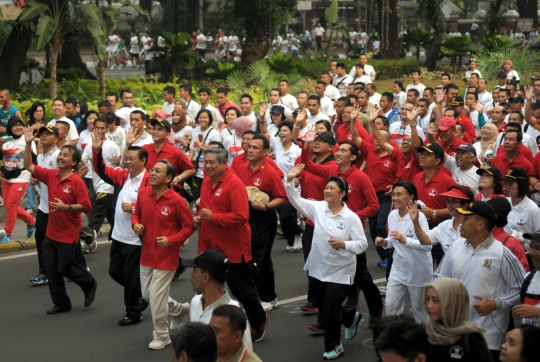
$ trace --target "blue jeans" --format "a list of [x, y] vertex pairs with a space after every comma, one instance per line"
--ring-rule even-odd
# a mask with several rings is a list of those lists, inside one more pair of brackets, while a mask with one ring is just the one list
[[36, 192], [35, 193], [35, 188], [33, 185], [29, 184], [29, 185], [26, 192], [27, 196], [27, 204], [26, 209], [35, 208], [36, 208], [35, 198]]

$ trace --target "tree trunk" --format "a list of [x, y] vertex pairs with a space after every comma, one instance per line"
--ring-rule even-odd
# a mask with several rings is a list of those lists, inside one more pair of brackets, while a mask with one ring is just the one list
[[106, 99], [106, 66], [107, 60], [108, 59], [104, 58], [99, 60], [98, 67], [99, 90], [100, 95], [101, 99]]
[[487, 15], [488, 20], [487, 33], [488, 37], [496, 35], [499, 29], [498, 28], [497, 16], [500, 10], [503, 0], [496, 0], [496, 2], [495, 3], [491, 3], [491, 7]]
[[50, 72], [50, 98], [54, 100], [57, 96], [58, 91], [57, 76], [57, 67], [59, 54], [62, 48], [59, 40], [54, 38], [54, 36], [49, 45], [50, 49], [50, 62], [49, 66]]
[[434, 71], [436, 68], [437, 59], [439, 55], [440, 47], [445, 38], [445, 27], [444, 16], [442, 12], [441, 1], [429, 0], [425, 2], [426, 8], [425, 10], [427, 19], [434, 31], [434, 35], [429, 48], [426, 53], [426, 59], [424, 66], [430, 71]]
[[419, 61], [420, 55], [420, 45], [416, 45], [416, 60]]
[[537, 29], [538, 25], [538, 12], [537, 14], [538, 9], [537, 0], [517, 0], [517, 10], [521, 18], [533, 18], [533, 23], [532, 27]]
[[[141, 31], [151, 31], [150, 26], [150, 24], [145, 16], [138, 16], [138, 21], [137, 28]], [[151, 18], [152, 3], [152, 0], [139, 0], [139, 5], [143, 10], [147, 10]], [[180, 1], [178, 0], [172, 0], [175, 1]]]
[[329, 38], [328, 36], [327, 42], [327, 46], [325, 52], [325, 60], [328, 61], [330, 60], [333, 46], [333, 31], [334, 30], [330, 29]]
[[267, 40], [266, 38], [264, 29], [255, 22], [248, 18], [245, 18], [244, 28], [246, 33], [246, 39], [241, 58], [243, 68], [247, 69], [250, 65], [259, 60], [264, 56], [263, 52], [264, 44]]
[[401, 45], [398, 37], [399, 31], [399, 16], [397, 6], [398, 0], [378, 0], [379, 18], [379, 22], [381, 25], [381, 36], [380, 57], [383, 59], [400, 59], [400, 51]]
[[64, 37], [62, 41], [63, 43], [63, 51], [59, 55], [57, 67], [60, 69], [66, 70], [71, 68], [75, 68], [80, 70], [83, 78], [92, 80], [96, 80], [98, 78], [89, 71], [87, 67], [85, 62], [83, 62], [80, 53], [80, 32], [77, 30], [72, 32], [68, 32]]
[[[0, 83], [2, 87], [10, 90], [13, 92], [18, 92], [21, 74], [23, 70], [27, 53], [32, 41], [32, 31], [30, 27], [19, 24], [13, 26], [12, 30], [9, 35], [0, 55], [0, 69], [5, 70], [0, 73]], [[37, 17], [33, 22], [37, 25]]]

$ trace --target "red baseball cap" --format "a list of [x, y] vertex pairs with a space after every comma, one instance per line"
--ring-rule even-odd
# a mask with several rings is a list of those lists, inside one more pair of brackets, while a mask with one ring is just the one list
[[445, 131], [451, 128], [455, 128], [456, 126], [456, 121], [451, 117], [444, 117], [439, 120], [439, 130], [444, 131]]
[[465, 193], [458, 189], [452, 188], [452, 189], [446, 192], [439, 194], [439, 196], [451, 197], [460, 199], [469, 200], [469, 198]]

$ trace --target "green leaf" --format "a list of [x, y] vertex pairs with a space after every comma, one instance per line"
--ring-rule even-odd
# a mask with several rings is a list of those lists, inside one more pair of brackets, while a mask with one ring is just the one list
[[148, 11], [142, 9], [138, 4], [130, 3], [128, 1], [129, 5], [127, 6], [130, 6], [134, 8], [139, 14], [145, 17], [150, 21], [150, 16], [148, 12]]
[[105, 10], [105, 13], [110, 17], [114, 24], [115, 23], [116, 23], [121, 15], [121, 9], [120, 9], [109, 8]]
[[106, 55], [106, 50], [105, 39], [103, 31], [102, 26], [92, 21], [91, 21], [87, 24], [87, 28], [93, 37], [96, 43], [96, 47], [99, 59], [103, 59]]
[[50, 12], [48, 7], [44, 4], [38, 4], [34, 6], [28, 6], [23, 9], [23, 11], [19, 17], [19, 21], [25, 21], [30, 20], [38, 16], [47, 12]]
[[94, 4], [92, 3], [86, 3], [88, 4], [82, 3], [78, 3], [81, 8], [95, 23], [100, 24], [103, 22], [103, 18], [101, 10]]
[[337, 0], [332, 0], [331, 4], [329, 6], [325, 11], [325, 17], [328, 23], [332, 24], [336, 24], [338, 20], [338, 13], [339, 9]]
[[40, 50], [44, 48], [48, 43], [51, 39], [55, 31], [56, 25], [56, 20], [51, 17], [47, 15], [41, 14], [37, 27], [36, 32], [38, 36], [37, 49]]

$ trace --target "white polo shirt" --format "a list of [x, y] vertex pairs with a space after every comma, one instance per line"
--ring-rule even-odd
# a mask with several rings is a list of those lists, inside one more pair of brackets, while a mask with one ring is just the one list
[[301, 155], [301, 148], [293, 142], [287, 151], [285, 151], [282, 145], [281, 141], [279, 137], [275, 137], [271, 134], [270, 144], [273, 151], [275, 155], [275, 162], [286, 176], [290, 170], [291, 171], [295, 164], [296, 159]]
[[56, 121], [63, 121], [68, 123], [70, 127], [66, 140], [69, 141], [78, 140], [79, 136], [76, 125], [73, 121], [66, 117], [62, 117], [62, 118], [58, 120], [54, 119], [47, 123], [51, 126], [56, 126]]
[[[137, 146], [141, 147], [146, 144], [154, 143], [152, 136], [151, 136], [145, 131], [143, 131], [143, 132], [139, 138], [131, 145], [133, 146]], [[120, 149], [121, 154], [122, 156], [126, 147], [126, 142], [127, 141], [123, 140]]]
[[[96, 194], [101, 193], [114, 194], [114, 187], [111, 185], [105, 182], [99, 177], [98, 173], [93, 171], [92, 160], [93, 155], [92, 152], [92, 145], [88, 145], [83, 152], [82, 157], [86, 162], [89, 171], [92, 171], [92, 178], [94, 187]], [[112, 163], [113, 157], [121, 155], [119, 147], [112, 141], [106, 138], [102, 145], [102, 149], [103, 159], [107, 166], [115, 167]]]
[[293, 95], [289, 94], [288, 94], [284, 96], [281, 96], [281, 103], [287, 107], [290, 111], [294, 111], [294, 109], [298, 108], [298, 104], [296, 99]]
[[[453, 243], [448, 250], [438, 269], [435, 273], [435, 278], [448, 277], [460, 280], [466, 287], [469, 293], [470, 303], [470, 321], [485, 329], [485, 336], [490, 350], [499, 350], [506, 334], [510, 313], [510, 307], [520, 303], [520, 288], [523, 282], [525, 273], [522, 265], [509, 249], [504, 246], [490, 235], [486, 240], [475, 249], [464, 238]], [[479, 302], [473, 295], [482, 296], [497, 301], [497, 308], [491, 314], [483, 317], [479, 316], [473, 305]]]
[[[376, 75], [376, 73], [374, 69], [371, 65], [367, 64], [365, 64], [364, 67], [364, 74], [371, 78], [370, 79]], [[356, 76], [356, 66], [353, 66], [350, 71], [349, 74], [350, 77], [353, 78]]]
[[[388, 132], [391, 134], [391, 139], [399, 145], [401, 145], [403, 139], [406, 135], [411, 136], [411, 129], [410, 125], [403, 127], [401, 122], [395, 122], [390, 125]], [[421, 126], [417, 124], [416, 128], [419, 138], [425, 139], [424, 131]]]
[[289, 107], [285, 106], [280, 99], [280, 103], [274, 104], [269, 104], [268, 108], [265, 114], [265, 119], [267, 126], [269, 126], [273, 123], [271, 118], [270, 116], [270, 112], [271, 108], [275, 105], [279, 105], [284, 107], [285, 115], [287, 117], [291, 116], [292, 114], [292, 112]]
[[319, 113], [317, 115], [313, 115], [310, 113], [308, 113], [307, 123], [308, 125], [312, 125], [321, 120], [325, 120], [330, 122], [328, 115], [327, 115], [320, 110], [319, 109]]
[[143, 110], [137, 107], [128, 107], [124, 106], [117, 110], [115, 114], [118, 117], [125, 120], [125, 123], [120, 125], [126, 130], [127, 130], [131, 129], [130, 124], [130, 116], [133, 111], [137, 110], [141, 111], [145, 114], [147, 113]]
[[[408, 213], [402, 218], [399, 214], [399, 210], [395, 209], [388, 215], [388, 231], [399, 231], [407, 240], [406, 244], [402, 244], [397, 240], [389, 236], [387, 248], [394, 248], [393, 261], [392, 268], [389, 276], [389, 280], [411, 287], [422, 287], [432, 281], [431, 275], [433, 268], [431, 253], [432, 245], [421, 245], [408, 240], [411, 239], [417, 239], [413, 223]], [[419, 213], [419, 220], [420, 224], [425, 231], [429, 229], [426, 217], [421, 213]]]
[[426, 232], [431, 241], [432, 245], [439, 243], [442, 247], [443, 251], [446, 253], [448, 249], [453, 242], [461, 238], [458, 230], [455, 230], [453, 226], [454, 222], [453, 216], [451, 219], [444, 221], [434, 228]]
[[337, 101], [341, 96], [341, 95], [338, 89], [331, 84], [326, 86], [325, 95], [329, 97], [331, 101]]
[[140, 238], [134, 232], [131, 224], [132, 214], [131, 212], [124, 212], [121, 206], [123, 202], [136, 203], [140, 188], [141, 183], [147, 171], [145, 169], [143, 172], [133, 178], [129, 177], [119, 193], [115, 208], [114, 226], [112, 236], [113, 239], [129, 245], [142, 245]]
[[447, 155], [444, 162], [444, 166], [450, 171], [454, 180], [457, 184], [469, 187], [475, 195], [478, 194], [479, 190], [478, 185], [480, 176], [475, 172], [478, 168], [473, 165], [470, 169], [464, 171], [459, 168], [456, 164], [455, 158]]
[[[523, 200], [518, 204], [512, 207], [512, 209], [508, 215], [508, 223], [504, 228], [510, 235], [513, 229], [523, 233], [533, 233], [540, 232], [540, 209], [536, 203], [527, 196], [525, 196]], [[507, 197], [508, 200], [512, 206], [511, 197]], [[524, 238], [524, 242], [528, 245], [528, 240]]]
[[[46, 153], [42, 152], [37, 157], [37, 165], [45, 168], [52, 169], [57, 169], [57, 158], [60, 151], [57, 147], [55, 147]], [[39, 204], [38, 209], [44, 213], [48, 215], [49, 211], [48, 186], [45, 183], [39, 182], [41, 193], [40, 203]]]
[[330, 117], [331, 116], [335, 116], [336, 114], [333, 104], [332, 100], [327, 96], [325, 95], [324, 97], [320, 98], [320, 104], [321, 102], [320, 111], [321, 112]]
[[410, 89], [414, 89], [418, 90], [420, 97], [424, 96], [423, 95], [424, 89], [425, 91], [426, 86], [421, 83], [417, 85], [415, 85], [412, 83], [406, 87], [405, 93], [407, 93]]
[[191, 99], [187, 102], [186, 107], [186, 115], [190, 117], [194, 121], [196, 117], [201, 108], [200, 104], [199, 104], [192, 99]]

